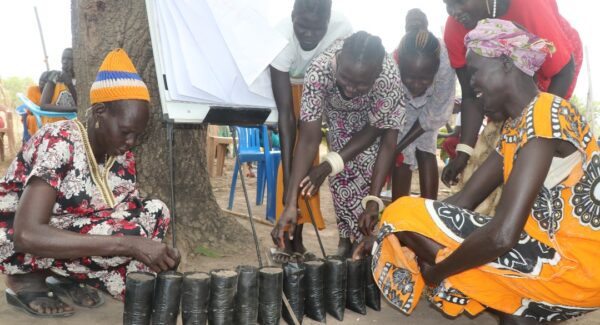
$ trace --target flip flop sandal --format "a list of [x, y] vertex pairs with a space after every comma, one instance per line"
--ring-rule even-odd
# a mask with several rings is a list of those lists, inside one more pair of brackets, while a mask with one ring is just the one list
[[22, 292], [16, 293], [8, 287], [5, 292], [7, 303], [21, 310], [34, 317], [53, 318], [66, 317], [74, 315], [74, 311], [68, 311], [57, 313], [46, 313], [40, 312], [30, 307], [29, 304], [35, 300], [42, 299], [66, 305], [53, 291]]
[[302, 253], [302, 257], [305, 263], [306, 262], [318, 260], [318, 257], [313, 253], [309, 251], [306, 251], [303, 255]]
[[291, 255], [283, 251], [276, 248], [270, 248], [269, 253], [269, 258], [271, 262], [271, 264], [280, 266], [288, 262], [292, 259]]
[[[51, 276], [46, 278], [46, 282], [47, 286], [58, 294], [68, 297], [72, 300], [75, 305], [86, 308], [96, 308], [102, 306], [105, 302], [103, 294], [96, 289], [88, 286], [82, 283], [78, 283], [74, 281], [70, 280], [64, 280]], [[82, 298], [86, 296], [90, 297], [97, 302], [92, 305], [87, 305], [83, 303]], [[79, 294], [74, 293], [77, 290], [83, 290], [83, 292]], [[97, 299], [93, 296], [95, 295]]]
[[316, 260], [318, 259], [315, 254], [312, 253], [308, 251], [304, 253], [294, 252], [290, 260], [290, 262], [301, 263], [303, 263]]

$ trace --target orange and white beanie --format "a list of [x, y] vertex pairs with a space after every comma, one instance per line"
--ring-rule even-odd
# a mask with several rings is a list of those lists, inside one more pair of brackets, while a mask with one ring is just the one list
[[108, 53], [99, 69], [97, 76], [91, 87], [90, 94], [90, 98], [91, 104], [121, 100], [127, 100], [134, 99], [150, 101], [148, 88], [139, 75], [131, 60], [124, 49], [118, 48]]

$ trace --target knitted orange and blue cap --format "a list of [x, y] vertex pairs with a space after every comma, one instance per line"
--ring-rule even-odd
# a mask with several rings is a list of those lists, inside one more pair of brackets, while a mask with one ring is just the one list
[[125, 50], [119, 48], [108, 53], [99, 69], [97, 76], [91, 87], [90, 94], [90, 98], [91, 104], [120, 100], [128, 100], [133, 99], [150, 101], [148, 89], [138, 74], [133, 64]]

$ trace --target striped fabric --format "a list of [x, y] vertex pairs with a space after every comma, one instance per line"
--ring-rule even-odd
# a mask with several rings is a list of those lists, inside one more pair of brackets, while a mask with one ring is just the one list
[[91, 85], [90, 98], [92, 104], [120, 100], [136, 99], [149, 101], [149, 93], [147, 87], [138, 74], [134, 66], [124, 49], [115, 49], [108, 54], [99, 69], [95, 82]]

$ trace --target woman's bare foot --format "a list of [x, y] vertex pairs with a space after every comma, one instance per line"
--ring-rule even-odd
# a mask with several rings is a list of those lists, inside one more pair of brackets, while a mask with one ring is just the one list
[[49, 288], [58, 293], [71, 298], [74, 304], [88, 308], [94, 308], [103, 304], [104, 300], [101, 293], [96, 289], [89, 287], [82, 283], [79, 283], [71, 279], [55, 275], [46, 278], [46, 283]]
[[[19, 275], [6, 275], [6, 286], [16, 294], [30, 292], [41, 292], [48, 291], [48, 287], [45, 283], [46, 274], [38, 272]], [[28, 305], [32, 310], [42, 314], [55, 314], [73, 311], [73, 307], [59, 300], [48, 297], [39, 297], [29, 302]]]

